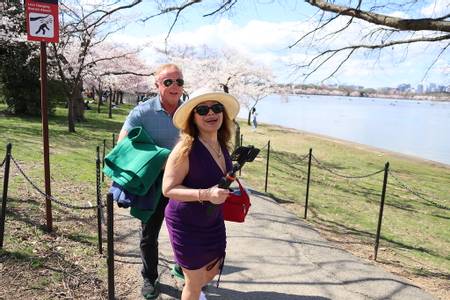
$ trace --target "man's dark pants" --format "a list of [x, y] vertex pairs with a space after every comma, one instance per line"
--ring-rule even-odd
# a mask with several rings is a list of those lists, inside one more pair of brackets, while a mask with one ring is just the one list
[[141, 258], [143, 263], [143, 267], [141, 271], [143, 278], [147, 278], [153, 284], [158, 277], [158, 240], [159, 234], [162, 224], [164, 218], [164, 214], [165, 208], [168, 202], [168, 198], [161, 196], [161, 198], [157, 208], [155, 212], [147, 223], [141, 223], [141, 237], [140, 244]]

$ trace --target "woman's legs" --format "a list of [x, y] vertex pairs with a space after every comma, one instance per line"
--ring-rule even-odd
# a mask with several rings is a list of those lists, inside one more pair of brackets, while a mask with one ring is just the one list
[[183, 268], [184, 275], [185, 279], [185, 284], [182, 291], [181, 300], [198, 300], [200, 295], [201, 290], [203, 286], [205, 269], [203, 268], [195, 270], [188, 270]]
[[215, 259], [211, 262], [199, 269], [193, 270], [189, 270], [182, 267], [185, 278], [185, 284], [183, 289], [182, 294], [181, 300], [198, 300], [202, 289], [205, 285], [209, 282], [218, 274], [221, 263], [223, 258]]

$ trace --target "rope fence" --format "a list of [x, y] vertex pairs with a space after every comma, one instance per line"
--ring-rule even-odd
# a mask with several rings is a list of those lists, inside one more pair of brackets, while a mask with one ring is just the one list
[[304, 154], [306, 155], [301, 156], [298, 160], [291, 163], [290, 165], [295, 165], [300, 163], [306, 160], [309, 156], [309, 154]]
[[0, 168], [2, 168], [6, 161], [6, 155], [3, 160], [0, 164]]
[[260, 148], [260, 152], [261, 151], [267, 147], [268, 147], [268, 143], [267, 143], [262, 147]]
[[[100, 151], [98, 146], [97, 149], [96, 171], [97, 199], [97, 205], [93, 205], [89, 200], [87, 205], [74, 205], [58, 199], [51, 195], [47, 195], [37, 184], [33, 182], [12, 154], [9, 155], [9, 157], [19, 172], [24, 178], [33, 188], [35, 190], [45, 198], [50, 200], [66, 208], [73, 209], [85, 210], [94, 209], [98, 209], [101, 215], [102, 223], [105, 223], [103, 210], [106, 206], [106, 202], [102, 202], [98, 200], [101, 199], [101, 194], [100, 181], [104, 182], [104, 175], [100, 168], [104, 167], [104, 160], [106, 153], [106, 139], [103, 139], [103, 152], [100, 158]], [[6, 154], [0, 165], [0, 169], [4, 166], [7, 160], [8, 156]], [[115, 145], [115, 136], [116, 135], [112, 134], [112, 147], [116, 146]]]
[[[97, 218], [99, 252], [101, 255], [103, 251], [102, 246], [102, 224], [105, 224], [104, 208], [106, 207], [106, 200], [102, 202], [101, 185], [103, 172], [101, 172], [102, 164], [104, 165], [104, 160], [106, 149], [106, 140], [103, 141], [103, 152], [100, 156], [100, 147], [97, 145], [96, 172], [96, 205], [93, 205], [89, 200], [87, 205], [76, 205], [67, 203], [67, 201], [63, 201], [43, 191], [31, 178], [24, 170], [24, 169], [11, 153], [12, 144], [7, 145], [7, 152], [5, 157], [0, 165], [1, 169], [5, 164], [3, 189], [2, 206], [0, 217], [0, 248], [2, 248], [3, 244], [5, 217], [8, 189], [8, 184], [10, 175], [10, 161], [14, 165], [25, 180], [36, 191], [46, 199], [68, 209], [79, 210], [96, 210]], [[52, 221], [52, 217], [51, 210], [49, 215], [47, 212], [47, 224]], [[115, 136], [113, 133], [112, 140], [112, 146], [115, 147]], [[50, 227], [47, 231], [51, 231]]]
[[[79, 206], [68, 204], [62, 201], [57, 199], [53, 196], [52, 195], [48, 195], [39, 188], [26, 174], [23, 170], [22, 168], [12, 155], [11, 159], [18, 170], [21, 174], [32, 187], [43, 196], [47, 199], [49, 199], [54, 202], [64, 207], [71, 209], [97, 209], [98, 207], [97, 205], [93, 206], [94, 205], [90, 204], [87, 206]], [[104, 204], [101, 205], [104, 206]]]
[[[379, 174], [384, 172], [385, 168], [366, 174], [362, 175], [343, 174], [336, 169], [326, 166], [326, 163], [318, 159], [315, 155], [311, 153], [311, 158], [314, 163], [318, 168], [328, 172], [338, 177], [349, 179], [361, 179], [371, 177]], [[399, 185], [401, 187], [410, 193], [419, 198], [433, 205], [438, 208], [446, 210], [450, 210], [450, 207], [439, 203], [430, 199], [425, 198], [422, 194], [418, 192], [409, 186], [396, 176], [394, 172], [389, 168], [389, 176], [393, 178]], [[298, 164], [304, 161], [308, 158], [310, 154], [306, 153], [296, 160], [285, 165], [292, 166]], [[269, 142], [259, 149], [261, 150], [269, 146]], [[275, 159], [283, 164], [282, 160], [275, 157]], [[271, 152], [275, 152], [273, 146], [271, 146]], [[266, 178], [267, 183], [269, 178]], [[270, 159], [268, 157], [268, 162]], [[267, 154], [270, 155], [270, 153]]]
[[[390, 168], [389, 162], [386, 162], [384, 168], [363, 175], [353, 174], [346, 174], [338, 169], [327, 166], [326, 162], [319, 160], [316, 156], [312, 154], [312, 147], [309, 151], [309, 153], [302, 155], [294, 161], [285, 161], [279, 157], [280, 151], [277, 155], [273, 155], [276, 151], [271, 144], [270, 139], [260, 150], [267, 148], [266, 154], [265, 173], [265, 179], [264, 192], [267, 193], [269, 178], [269, 172], [270, 158], [271, 151], [273, 157], [278, 163], [292, 168], [293, 172], [299, 171], [299, 168], [294, 166], [301, 163], [308, 159], [307, 165], [302, 163], [302, 166], [306, 165], [308, 169], [306, 178], [305, 202], [304, 206], [305, 206], [304, 218], [307, 218], [309, 196], [311, 176], [311, 169], [312, 165], [316, 166], [317, 168], [341, 178], [350, 179], [362, 179], [372, 177], [382, 173], [385, 173], [380, 184], [381, 190], [378, 195], [380, 198], [380, 206], [378, 216], [378, 221], [374, 247], [374, 260], [378, 259], [377, 258], [379, 242], [381, 234], [381, 226], [385, 200], [387, 193], [388, 178], [390, 175], [398, 185], [409, 193], [430, 204], [439, 209], [450, 210], [450, 207], [439, 203], [439, 201], [435, 201], [427, 198], [424, 193], [421, 193], [411, 187], [398, 178]], [[272, 166], [272, 168], [279, 168], [280, 165], [276, 166]]]
[[438, 208], [446, 210], [450, 210], [450, 207], [440, 204], [432, 200], [424, 198], [421, 194], [415, 191], [403, 182], [390, 170], [389, 173], [390, 176], [403, 188], [412, 194], [421, 199], [437, 207]]
[[[305, 161], [309, 156], [309, 154], [304, 154], [306, 155], [303, 155], [294, 161], [293, 162], [289, 162], [290, 167], [291, 166], [299, 164]], [[282, 160], [276, 157], [274, 159], [278, 160], [279, 162], [283, 162]], [[273, 152], [277, 151], [274, 149], [272, 149]], [[267, 146], [268, 145], [264, 146], [267, 147]]]
[[384, 172], [384, 168], [378, 171], [364, 175], [352, 175], [354, 176], [348, 175], [344, 175], [339, 173], [328, 167], [327, 167], [321, 162], [313, 155], [312, 154], [312, 158], [317, 164], [318, 168], [320, 168], [329, 172], [339, 177], [345, 178], [348, 179], [360, 179], [370, 177], [378, 174]]
[[[114, 271], [113, 216], [112, 195], [108, 193], [106, 202], [101, 201], [100, 183], [104, 181], [104, 174], [100, 170], [105, 165], [106, 145], [106, 140], [103, 140], [102, 150], [100, 156], [100, 147], [97, 145], [96, 171], [97, 201], [97, 205], [93, 205], [88, 200], [88, 205], [72, 205], [58, 199], [53, 196], [48, 195], [33, 182], [14, 157], [10, 154], [5, 156], [0, 165], [1, 169], [5, 164], [9, 167], [9, 158], [13, 163], [18, 171], [31, 186], [40, 194], [44, 197], [66, 208], [83, 210], [96, 209], [98, 218], [99, 244], [99, 252], [102, 253], [102, 239], [101, 234], [102, 228], [102, 224], [107, 224], [108, 236], [108, 251], [107, 255], [108, 271], [108, 294], [110, 299], [114, 299]], [[384, 168], [364, 175], [345, 174], [335, 168], [327, 166], [326, 162], [319, 160], [316, 156], [312, 154], [312, 148], [310, 148], [308, 153], [302, 155], [292, 162], [286, 162], [274, 156], [277, 161], [288, 166], [292, 167], [303, 162], [307, 161], [307, 180], [305, 204], [305, 214], [304, 216], [305, 220], [307, 216], [309, 193], [309, 188], [311, 177], [311, 168], [313, 164], [318, 168], [341, 178], [350, 179], [361, 179], [375, 176], [384, 172], [383, 183], [381, 189], [381, 197], [375, 245], [375, 253], [374, 258], [376, 261], [380, 236], [383, 211], [388, 175], [402, 188], [419, 198], [431, 204], [440, 209], [450, 210], [448, 206], [440, 204], [434, 200], [428, 199], [405, 183], [389, 168], [389, 162], [387, 162]], [[265, 182], [264, 191], [267, 193], [269, 174], [270, 153], [274, 151], [269, 140], [265, 145], [260, 148], [260, 151], [267, 149], [266, 153], [265, 172]], [[112, 147], [115, 147], [115, 137], [113, 134], [112, 141]], [[106, 206], [107, 218], [105, 223], [104, 210]], [[2, 247], [3, 237], [3, 233], [0, 236], [1, 241], [0, 248]], [[2, 206], [2, 214], [5, 210]], [[241, 136], [241, 143], [244, 137]], [[3, 198], [3, 203], [7, 200]], [[299, 168], [293, 168], [298, 171]]]
[[[11, 161], [18, 171], [33, 188], [46, 199], [56, 203], [66, 208], [84, 210], [97, 210], [98, 246], [99, 254], [103, 254], [102, 224], [105, 224], [104, 212], [103, 208], [107, 208], [108, 219], [107, 220], [107, 245], [108, 251], [106, 261], [108, 268], [108, 299], [115, 299], [114, 294], [114, 255], [113, 217], [112, 215], [113, 211], [112, 207], [113, 205], [112, 194], [108, 193], [105, 203], [101, 201], [101, 184], [102, 180], [101, 171], [101, 164], [104, 164], [105, 150], [105, 142], [104, 145], [102, 159], [100, 157], [100, 147], [95, 148], [97, 152], [96, 165], [96, 195], [97, 205], [92, 205], [88, 200], [88, 205], [72, 205], [58, 199], [51, 195], [47, 194], [34, 183], [26, 173], [18, 162], [11, 153], [12, 144], [7, 145], [6, 155], [0, 165], [1, 169], [5, 164], [2, 202], [0, 218], [0, 249], [4, 248], [3, 247], [7, 199], [9, 176], [10, 178], [10, 163]], [[115, 146], [115, 137], [113, 133], [113, 140], [112, 145]]]

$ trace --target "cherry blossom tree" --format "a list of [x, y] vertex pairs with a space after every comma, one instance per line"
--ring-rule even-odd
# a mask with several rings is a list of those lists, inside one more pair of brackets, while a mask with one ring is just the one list
[[[203, 87], [218, 88], [222, 88], [225, 92], [233, 94], [241, 104], [248, 108], [250, 117], [251, 109], [255, 107], [257, 103], [265, 97], [273, 92], [273, 87], [276, 86], [274, 77], [270, 69], [264, 67], [248, 58], [244, 55], [234, 50], [226, 48], [215, 50], [204, 45], [199, 47], [185, 46], [173, 46], [168, 49], [160, 49], [160, 53], [166, 55], [172, 61], [181, 66], [187, 83], [185, 87], [188, 92]], [[236, 128], [235, 137], [235, 147], [240, 144], [240, 125], [235, 121]], [[280, 88], [281, 93], [284, 88]]]
[[60, 42], [57, 44], [51, 44], [50, 53], [51, 60], [49, 62], [53, 67], [53, 74], [58, 76], [63, 83], [67, 98], [68, 114], [68, 128], [69, 132], [75, 132], [75, 121], [84, 121], [84, 105], [81, 93], [83, 89], [83, 79], [89, 71], [102, 61], [113, 60], [120, 58], [125, 57], [127, 53], [123, 53], [116, 55], [112, 54], [105, 57], [97, 57], [93, 55], [94, 49], [100, 45], [113, 33], [122, 29], [130, 20], [119, 14], [123, 11], [140, 3], [142, 1], [104, 1], [91, 4], [76, 0], [67, 0], [60, 4], [61, 17], [60, 28]]
[[165, 56], [182, 67], [186, 82], [185, 89], [189, 92], [202, 87], [217, 88], [225, 89], [237, 97], [241, 103], [247, 107], [255, 106], [251, 99], [258, 98], [263, 89], [269, 91], [269, 88], [275, 84], [275, 79], [270, 69], [252, 60], [235, 50], [227, 48], [215, 49], [209, 48], [205, 44], [197, 47], [189, 46], [173, 46], [167, 50], [159, 49], [161, 55]]
[[[149, 92], [150, 88], [150, 76], [152, 76], [151, 68], [137, 54], [128, 49], [106, 43], [94, 49], [93, 54], [93, 59], [97, 61], [96, 66], [90, 69], [85, 78], [85, 84], [96, 90], [99, 96], [98, 107], [98, 112], [100, 112], [101, 99], [104, 91], [107, 90], [109, 93], [110, 105], [113, 100], [116, 105], [123, 101], [121, 98], [124, 92], [136, 94]], [[117, 58], [113, 60], [100, 60], [103, 58], [112, 56]], [[111, 118], [111, 110], [109, 112]]]

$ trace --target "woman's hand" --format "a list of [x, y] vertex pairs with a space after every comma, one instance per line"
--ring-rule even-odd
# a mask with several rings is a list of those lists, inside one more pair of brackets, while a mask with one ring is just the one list
[[205, 200], [209, 201], [214, 204], [220, 204], [224, 203], [229, 194], [230, 193], [228, 189], [219, 188], [218, 186], [214, 186], [214, 187], [209, 188], [205, 194]]

